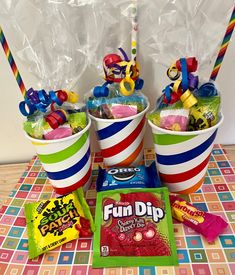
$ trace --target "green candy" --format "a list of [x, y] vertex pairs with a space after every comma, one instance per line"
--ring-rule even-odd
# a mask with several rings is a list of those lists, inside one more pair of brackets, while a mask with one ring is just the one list
[[213, 126], [217, 123], [218, 119], [218, 114], [219, 112], [221, 99], [220, 96], [215, 96], [211, 97], [198, 97], [197, 100], [198, 100], [197, 104], [190, 109], [189, 125], [188, 127], [189, 131], [193, 131], [202, 130]]
[[39, 117], [41, 118], [30, 118], [26, 121], [23, 124], [23, 128], [26, 133], [32, 137], [38, 139], [43, 139], [43, 135], [45, 131], [46, 130], [50, 130], [51, 128], [49, 124], [45, 121], [43, 117]]
[[85, 112], [78, 112], [76, 113], [72, 113], [69, 115], [68, 122], [69, 123], [71, 128], [72, 128], [73, 134], [77, 133], [85, 128], [87, 124], [87, 116]]

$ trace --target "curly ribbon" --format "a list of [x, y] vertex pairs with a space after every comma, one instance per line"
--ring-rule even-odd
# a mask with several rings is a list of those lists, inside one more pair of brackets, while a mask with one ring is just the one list
[[180, 72], [179, 71], [176, 67], [176, 64], [173, 64], [167, 71], [167, 76], [173, 81], [177, 80], [180, 76]]
[[107, 86], [109, 83], [110, 85], [110, 82], [106, 82], [101, 86], [96, 86], [93, 90], [93, 95], [96, 97], [107, 97], [109, 94], [109, 90]]
[[67, 120], [68, 117], [66, 111], [61, 109], [57, 109], [59, 110], [56, 110], [52, 112], [48, 115], [45, 117], [45, 121], [49, 124], [51, 128], [55, 129], [59, 127], [59, 126], [64, 124]]
[[218, 95], [218, 92], [214, 84], [215, 83], [209, 82], [207, 82], [200, 86], [197, 92], [198, 96], [203, 97], [209, 97]]
[[197, 101], [197, 100], [191, 92], [190, 93], [189, 86], [189, 81], [188, 76], [187, 63], [185, 58], [181, 58], [180, 61], [182, 73], [182, 85], [183, 93], [180, 98], [183, 103], [184, 108], [189, 109], [198, 102]]
[[19, 107], [20, 111], [22, 115], [27, 116], [31, 115], [37, 110], [44, 113], [46, 112], [49, 106], [51, 106], [51, 110], [54, 111], [54, 106], [55, 102], [58, 106], [60, 106], [66, 101], [70, 102], [71, 103], [76, 103], [78, 100], [78, 96], [76, 93], [68, 91], [59, 90], [55, 92], [56, 91], [51, 91], [50, 90], [49, 95], [43, 90], [37, 91], [31, 88], [26, 92], [26, 96], [25, 101], [20, 102]]
[[134, 61], [131, 61], [126, 64], [126, 75], [124, 79], [120, 82], [120, 89], [121, 93], [125, 96], [129, 96], [129, 95], [133, 94], [135, 86], [135, 82], [134, 81], [131, 77], [131, 66], [135, 65], [134, 64]]
[[109, 93], [108, 85], [114, 83], [120, 83], [120, 91], [122, 95], [127, 96], [133, 94], [135, 90], [139, 90], [143, 88], [144, 82], [143, 80], [139, 78], [139, 64], [133, 60], [130, 61], [126, 53], [122, 48], [118, 48], [124, 58], [122, 59], [119, 55], [115, 54], [110, 54], [104, 57], [103, 62], [103, 67], [105, 75], [104, 79], [107, 81], [101, 86], [96, 86], [93, 90], [93, 95], [96, 97], [108, 97]]
[[193, 74], [189, 73], [188, 76], [189, 84], [189, 88], [191, 91], [195, 90], [198, 86], [199, 80], [198, 76], [194, 76]]
[[[186, 59], [182, 58], [176, 61], [176, 63], [172, 64], [168, 70], [167, 69], [167, 74], [170, 79], [175, 81], [169, 85], [163, 90], [164, 96], [164, 102], [167, 104], [172, 104], [181, 99], [185, 108], [189, 108], [194, 105], [197, 101], [195, 97], [191, 94], [190, 90], [194, 90], [198, 85], [198, 77], [190, 73], [196, 71], [197, 67], [197, 61], [195, 57], [191, 57]], [[182, 79], [179, 79], [180, 75], [182, 75]]]

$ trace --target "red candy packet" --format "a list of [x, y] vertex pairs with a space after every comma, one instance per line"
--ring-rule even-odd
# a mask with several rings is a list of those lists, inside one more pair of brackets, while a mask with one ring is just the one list
[[164, 187], [161, 188], [124, 189], [105, 191], [97, 193], [96, 215], [95, 219], [96, 229], [94, 236], [94, 245], [93, 268], [106, 267], [129, 266], [163, 266], [178, 265], [178, 260], [175, 242], [173, 232], [173, 228], [168, 189]]

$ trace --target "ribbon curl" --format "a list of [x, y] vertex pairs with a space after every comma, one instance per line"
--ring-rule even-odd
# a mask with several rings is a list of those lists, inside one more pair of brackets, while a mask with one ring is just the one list
[[96, 86], [93, 91], [93, 95], [96, 97], [105, 97], [109, 95], [109, 90], [107, 86], [113, 83], [120, 83], [120, 91], [124, 96], [128, 96], [134, 93], [134, 90], [139, 90], [143, 88], [144, 82], [143, 80], [139, 78], [139, 64], [133, 61], [130, 61], [127, 55], [123, 49], [119, 47], [119, 50], [124, 58], [117, 54], [110, 54], [104, 57], [103, 62], [103, 66], [105, 77], [103, 78], [107, 81], [101, 86]]
[[195, 90], [198, 86], [198, 76], [195, 76], [191, 73], [196, 71], [198, 64], [196, 58], [192, 57], [188, 58], [182, 58], [178, 60], [173, 64], [170, 67], [167, 71], [167, 75], [171, 80], [176, 81], [165, 87], [163, 91], [164, 95], [163, 99], [165, 104], [172, 104], [180, 100], [183, 102], [183, 106], [188, 109], [197, 103], [197, 101], [191, 91]]
[[54, 110], [54, 106], [55, 102], [58, 106], [60, 106], [65, 102], [75, 103], [78, 102], [78, 96], [76, 93], [69, 91], [62, 90], [54, 91], [50, 91], [48, 95], [44, 90], [37, 91], [31, 88], [26, 92], [26, 96], [24, 101], [20, 102], [19, 107], [21, 113], [25, 116], [33, 115], [35, 111], [39, 111], [43, 113], [45, 113], [48, 109], [50, 105], [51, 108], [53, 112]]

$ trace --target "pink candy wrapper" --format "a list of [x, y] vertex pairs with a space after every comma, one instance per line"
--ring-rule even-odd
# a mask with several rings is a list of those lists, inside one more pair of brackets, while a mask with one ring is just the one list
[[208, 242], [212, 242], [225, 230], [228, 225], [222, 218], [213, 214], [202, 211], [198, 209], [194, 206], [182, 199], [176, 196], [170, 194], [170, 199], [172, 215], [175, 219], [181, 222], [187, 226], [193, 229], [204, 236]]
[[51, 140], [64, 138], [72, 135], [72, 129], [69, 127], [62, 126], [60, 127], [55, 129], [45, 134], [44, 135], [44, 139], [47, 140]]
[[189, 117], [189, 111], [185, 109], [178, 109], [174, 110], [172, 109], [168, 109], [166, 110], [162, 110], [160, 113], [160, 127], [166, 129], [176, 131], [186, 131], [187, 129]]
[[133, 105], [127, 105], [117, 104], [113, 104], [111, 108], [114, 118], [122, 118], [132, 116], [137, 114], [138, 113], [137, 106]]

